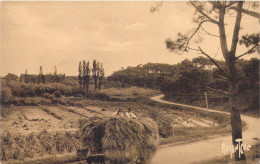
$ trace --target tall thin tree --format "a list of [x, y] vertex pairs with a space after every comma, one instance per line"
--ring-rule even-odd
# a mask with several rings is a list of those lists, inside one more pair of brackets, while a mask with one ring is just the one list
[[79, 62], [78, 73], [78, 82], [80, 86], [80, 92], [82, 92], [82, 81], [83, 81], [82, 77], [82, 73], [83, 73], [81, 61]]
[[84, 97], [86, 97], [86, 72], [87, 72], [86, 68], [86, 64], [85, 60], [83, 60], [83, 64], [82, 68], [83, 68], [82, 80], [83, 84], [82, 82], [83, 86]]
[[42, 66], [40, 66], [40, 69], [38, 77], [38, 83], [45, 83], [45, 78], [43, 72]]
[[97, 87], [97, 83], [98, 77], [97, 75], [98, 71], [98, 65], [96, 60], [93, 61], [92, 76], [94, 80], [94, 95], [95, 95]]
[[99, 68], [100, 72], [99, 80], [98, 87], [100, 91], [103, 83], [104, 75], [104, 70], [102, 62], [100, 65], [100, 70]]
[[86, 78], [85, 76], [86, 80], [85, 78], [86, 82], [86, 95], [90, 94], [89, 93], [90, 78], [90, 67], [89, 60], [86, 64]]
[[28, 73], [26, 68], [24, 78], [24, 82], [27, 83], [29, 82], [28, 77]]

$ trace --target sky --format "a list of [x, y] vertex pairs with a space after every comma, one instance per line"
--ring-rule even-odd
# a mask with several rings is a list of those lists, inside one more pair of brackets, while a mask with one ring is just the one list
[[[202, 55], [195, 52], [190, 52], [186, 54], [180, 55], [175, 54], [166, 49], [165, 40], [169, 38], [175, 39], [178, 32], [185, 32], [197, 26], [191, 21], [194, 14], [194, 9], [185, 2], [164, 2], [160, 10], [153, 13], [150, 12], [151, 7], [156, 5], [157, 2], [152, 1], [138, 2], [89, 2], [85, 1], [71, 2], [37, 2], [29, 1], [25, 2], [1, 2], [1, 36], [0, 76], [12, 73], [19, 75], [27, 69], [29, 74], [38, 74], [41, 64], [45, 73], [53, 72], [56, 65], [59, 72], [68, 75], [77, 75], [78, 65], [79, 61], [85, 60], [91, 62], [95, 59], [103, 64], [105, 69], [105, 75], [109, 76], [115, 71], [119, 70], [123, 67], [145, 64], [149, 62], [175, 64], [180, 62], [185, 59], [191, 59]], [[200, 47], [205, 51], [217, 59], [223, 59], [219, 45], [219, 38], [206, 36]], [[241, 35], [250, 32], [259, 32], [260, 27], [257, 19], [243, 15]], [[232, 35], [234, 14], [225, 19], [230, 20], [227, 29], [227, 35], [229, 42], [229, 46]], [[213, 25], [204, 25], [211, 33], [218, 34], [217, 28]], [[249, 59], [253, 57], [260, 57], [257, 53], [246, 56], [245, 59]], [[237, 54], [241, 54], [247, 50], [244, 48], [238, 48]]]

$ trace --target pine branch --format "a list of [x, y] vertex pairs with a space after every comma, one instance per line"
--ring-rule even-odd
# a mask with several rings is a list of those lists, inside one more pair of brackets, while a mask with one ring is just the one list
[[201, 10], [191, 1], [190, 0], [190, 4], [199, 12], [204, 16], [207, 18], [208, 18], [209, 21], [215, 24], [219, 24], [220, 23], [209, 16]]
[[246, 14], [250, 16], [254, 17], [258, 19], [260, 19], [260, 13], [253, 11], [248, 10], [241, 8], [240, 8], [236, 6], [231, 6], [233, 7], [228, 8], [236, 11], [241, 11]]
[[209, 35], [215, 37], [220, 37], [220, 36], [213, 34], [212, 34], [207, 31], [202, 27], [200, 28]]
[[229, 78], [229, 76], [227, 74], [215, 60], [216, 59], [214, 59], [211, 57], [206, 53], [199, 47], [198, 47], [201, 53], [210, 59], [211, 62], [222, 72], [225, 76]]
[[253, 52], [255, 48], [259, 46], [258, 44], [254, 46], [246, 52], [236, 57], [235, 60], [240, 59], [238, 58], [242, 58], [241, 57]]
[[193, 37], [198, 31], [202, 25], [202, 24], [206, 22], [211, 22], [209, 20], [205, 20], [201, 22], [200, 22], [198, 26], [194, 32], [189, 38], [186, 44], [185, 50], [187, 50], [188, 45], [190, 41]]

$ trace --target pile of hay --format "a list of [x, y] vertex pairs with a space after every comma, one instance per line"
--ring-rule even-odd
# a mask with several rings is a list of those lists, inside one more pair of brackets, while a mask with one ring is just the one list
[[93, 118], [82, 123], [81, 134], [80, 133], [82, 143], [85, 148], [90, 148], [93, 153], [104, 153], [105, 159], [111, 163], [120, 163], [133, 162], [138, 159], [144, 162], [148, 160], [152, 154], [156, 150], [158, 135], [158, 128], [155, 122], [148, 118], [144, 118], [141, 120], [134, 119], [128, 118], [130, 119], [119, 117], [112, 117], [110, 118]]

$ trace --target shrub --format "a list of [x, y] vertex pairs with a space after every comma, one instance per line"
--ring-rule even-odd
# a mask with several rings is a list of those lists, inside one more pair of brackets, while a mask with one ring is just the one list
[[35, 87], [36, 89], [35, 85], [22, 84], [21, 86], [25, 95], [25, 96], [29, 97], [33, 97], [36, 96]]
[[62, 94], [61, 93], [60, 91], [55, 91], [54, 94], [56, 98], [60, 98]]
[[6, 87], [5, 87], [1, 89], [1, 103], [4, 103], [2, 104], [7, 103], [11, 100], [12, 96], [12, 93], [10, 88]]
[[154, 120], [155, 120], [158, 125], [159, 131], [159, 135], [164, 138], [167, 138], [173, 135], [173, 129], [172, 125], [173, 121], [172, 117], [166, 114], [163, 114], [163, 111], [159, 109], [155, 108], [151, 108], [148, 111], [149, 118], [150, 117]]
[[50, 99], [51, 100], [55, 98], [55, 95], [54, 94], [44, 93], [43, 92], [42, 97], [43, 97], [47, 99]]
[[107, 94], [103, 93], [98, 93], [94, 96], [97, 98], [103, 100], [109, 100], [110, 98]]

